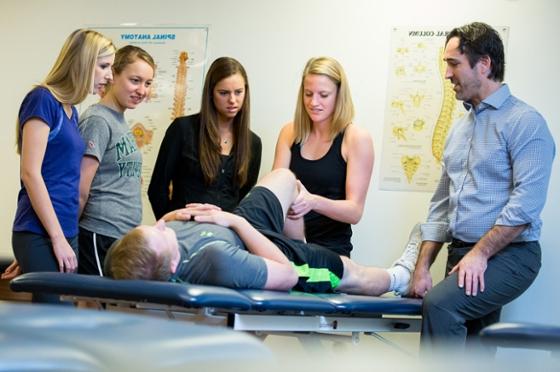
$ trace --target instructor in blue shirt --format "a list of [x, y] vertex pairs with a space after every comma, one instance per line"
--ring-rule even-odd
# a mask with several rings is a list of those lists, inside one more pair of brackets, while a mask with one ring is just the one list
[[[463, 101], [468, 111], [452, 128], [445, 145], [441, 179], [431, 201], [427, 222], [422, 225], [422, 245], [412, 284], [412, 295], [424, 298], [421, 345], [423, 351], [444, 347], [459, 350], [463, 348], [468, 337], [477, 335], [482, 328], [498, 321], [502, 307], [522, 294], [536, 278], [541, 265], [541, 249], [538, 241], [542, 223], [539, 216], [544, 205], [555, 151], [555, 145], [544, 118], [532, 107], [510, 94], [509, 86], [502, 83], [504, 76], [504, 50], [502, 40], [493, 28], [483, 23], [476, 22], [452, 30], [447, 36], [444, 57], [447, 64], [446, 77], [454, 86], [456, 98]], [[446, 278], [432, 288], [432, 280], [429, 270], [442, 245], [450, 241]]]

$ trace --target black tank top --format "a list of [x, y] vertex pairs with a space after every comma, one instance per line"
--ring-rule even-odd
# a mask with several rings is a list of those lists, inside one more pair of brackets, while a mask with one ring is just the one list
[[[295, 142], [291, 147], [291, 156], [290, 169], [303, 184], [310, 193], [319, 195], [334, 200], [344, 200], [346, 196], [346, 173], [347, 165], [341, 153], [344, 132], [337, 135], [328, 151], [322, 158], [315, 160], [309, 160], [301, 157], [301, 144]], [[337, 221], [315, 212], [311, 211], [304, 216], [305, 224], [305, 233], [308, 242], [321, 245], [341, 255], [349, 256], [353, 247], [351, 243], [352, 230], [350, 224]]]

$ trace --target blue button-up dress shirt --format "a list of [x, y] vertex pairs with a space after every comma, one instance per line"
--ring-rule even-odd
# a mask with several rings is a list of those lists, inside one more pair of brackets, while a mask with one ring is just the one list
[[513, 226], [527, 225], [526, 229], [516, 238], [514, 242], [539, 240], [542, 222], [539, 216], [545, 203], [552, 164], [555, 154], [555, 145], [545, 120], [535, 109], [510, 94], [509, 87], [505, 84], [475, 107], [465, 103], [468, 113], [456, 122], [449, 134], [445, 145], [441, 178], [431, 201], [428, 219], [422, 227], [423, 240], [447, 242], [453, 238], [468, 242], [476, 242], [495, 225]]

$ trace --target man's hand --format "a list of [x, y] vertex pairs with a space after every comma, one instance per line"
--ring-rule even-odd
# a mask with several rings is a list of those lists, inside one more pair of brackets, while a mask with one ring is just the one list
[[299, 192], [296, 198], [290, 207], [287, 217], [291, 219], [298, 219], [302, 217], [312, 210], [314, 209], [315, 196], [307, 191], [303, 184], [297, 179], [297, 185]]
[[412, 280], [410, 292], [410, 296], [413, 297], [423, 298], [426, 294], [432, 287], [432, 280], [430, 271], [417, 268], [414, 272]]
[[487, 257], [483, 254], [473, 248], [472, 250], [463, 257], [458, 264], [453, 267], [449, 274], [456, 272], [458, 273], [458, 286], [461, 288], [465, 288], [465, 294], [468, 296], [476, 296], [479, 290], [482, 292], [485, 290], [484, 274], [487, 267]]

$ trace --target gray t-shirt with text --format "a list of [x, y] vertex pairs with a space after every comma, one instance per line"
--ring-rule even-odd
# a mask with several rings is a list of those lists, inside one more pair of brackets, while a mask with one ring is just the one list
[[141, 223], [142, 215], [141, 186], [142, 155], [138, 148], [123, 114], [113, 110], [101, 104], [93, 104], [80, 116], [79, 129], [86, 145], [85, 156], [91, 156], [99, 160], [99, 166], [92, 182], [88, 199], [81, 217], [80, 226], [90, 231], [111, 237], [119, 238], [130, 230]]

